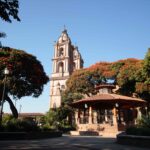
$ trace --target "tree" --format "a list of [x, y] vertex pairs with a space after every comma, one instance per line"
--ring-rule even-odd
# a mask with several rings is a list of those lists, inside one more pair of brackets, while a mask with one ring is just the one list
[[78, 93], [87, 94], [85, 95], [90, 96], [91, 94], [95, 94], [98, 92], [95, 90], [95, 86], [98, 84], [106, 83], [107, 81], [107, 79], [114, 79], [116, 75], [116, 73], [111, 67], [112, 63], [104, 62], [100, 62], [93, 65], [88, 68], [75, 71], [68, 80], [67, 83], [67, 87], [68, 91], [72, 92], [73, 93]]
[[87, 94], [85, 95], [90, 96], [90, 93], [93, 93], [93, 95], [95, 91], [94, 88], [94, 84], [91, 82], [90, 82], [88, 78], [93, 74], [93, 72], [86, 69], [83, 69], [75, 71], [67, 81], [67, 91], [70, 91], [72, 93], [78, 93]]
[[146, 54], [146, 55], [144, 59], [143, 70], [143, 74], [146, 79], [145, 83], [148, 84], [150, 84], [150, 48], [149, 48], [147, 53]]
[[0, 38], [5, 37], [6, 37], [6, 34], [4, 32], [0, 32]]
[[141, 98], [146, 99], [150, 104], [150, 49], [148, 49], [148, 52], [147, 52], [143, 61], [143, 68], [142, 68], [140, 73], [138, 82], [136, 84], [136, 91], [139, 95]]
[[19, 5], [18, 0], [0, 0], [0, 15], [1, 19], [7, 22], [10, 22], [11, 24], [12, 20], [11, 18], [12, 16], [15, 20], [20, 21], [20, 17], [19, 19], [18, 14]]
[[6, 90], [4, 98], [9, 104], [14, 116], [17, 117], [18, 115], [17, 111], [10, 97], [10, 95], [13, 96], [14, 99], [19, 99], [25, 96], [30, 96], [37, 97], [42, 94], [44, 84], [46, 84], [47, 83], [49, 79], [45, 72], [44, 71], [43, 67], [40, 62], [40, 61], [37, 60], [36, 57], [21, 50], [17, 50], [12, 48], [7, 47], [3, 47], [0, 51], [0, 101], [2, 98], [2, 91], [4, 83], [3, 82], [4, 76], [3, 71], [6, 66], [9, 69], [10, 73], [10, 74], [7, 78], [6, 86]]
[[139, 72], [142, 68], [142, 61], [137, 59], [129, 58], [130, 59], [122, 60], [120, 61], [123, 62], [124, 62], [120, 69], [119, 69], [118, 73], [116, 77], [116, 81], [119, 86], [120, 86], [119, 93], [125, 95], [132, 96], [136, 91], [136, 87], [137, 77], [138, 79], [137, 74], [138, 76]]
[[[14, 17], [12, 18], [18, 21], [20, 21], [20, 19], [18, 15], [18, 13], [19, 5], [18, 0], [0, 0], [0, 18], [5, 21], [11, 23], [12, 21], [11, 17]], [[0, 32], [0, 38], [2, 38], [6, 37], [6, 34], [4, 32]]]
[[72, 93], [68, 91], [64, 91], [61, 93], [62, 99], [62, 103], [61, 107], [53, 109], [50, 109], [49, 112], [46, 113], [45, 122], [47, 127], [51, 128], [55, 128], [54, 127], [58, 129], [59, 128], [63, 128], [61, 129], [68, 127], [73, 127], [73, 122], [72, 117], [74, 113], [74, 111], [70, 104], [74, 101], [83, 98], [83, 96], [81, 94], [77, 93]]

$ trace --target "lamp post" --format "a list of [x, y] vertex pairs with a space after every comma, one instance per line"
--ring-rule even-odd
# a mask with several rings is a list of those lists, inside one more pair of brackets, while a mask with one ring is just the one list
[[115, 105], [118, 111], [118, 119], [117, 120], [119, 124], [121, 124], [120, 111], [119, 104], [117, 102]]
[[4, 84], [3, 89], [2, 98], [0, 102], [0, 126], [2, 122], [3, 109], [3, 105], [5, 100], [5, 96], [6, 84], [7, 76], [9, 73], [9, 71], [6, 67], [4, 70], [4, 76], [5, 74], [4, 80]]

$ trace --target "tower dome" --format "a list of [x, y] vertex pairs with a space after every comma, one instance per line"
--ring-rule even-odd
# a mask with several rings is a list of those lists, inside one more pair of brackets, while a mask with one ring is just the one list
[[61, 43], [66, 41], [70, 41], [70, 38], [69, 37], [66, 29], [65, 28], [62, 32], [61, 36], [59, 37], [58, 42]]

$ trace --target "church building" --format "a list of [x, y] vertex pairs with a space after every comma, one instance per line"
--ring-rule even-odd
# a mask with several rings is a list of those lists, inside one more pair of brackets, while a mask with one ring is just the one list
[[64, 29], [61, 34], [54, 46], [54, 55], [52, 61], [52, 69], [53, 67], [52, 73], [50, 79], [50, 108], [57, 108], [61, 106], [61, 91], [65, 90], [66, 88], [66, 82], [67, 80], [74, 71], [79, 69], [83, 68], [83, 63], [84, 63], [81, 55], [79, 51], [77, 46], [72, 45], [72, 43], [70, 37], [69, 37], [66, 29]]

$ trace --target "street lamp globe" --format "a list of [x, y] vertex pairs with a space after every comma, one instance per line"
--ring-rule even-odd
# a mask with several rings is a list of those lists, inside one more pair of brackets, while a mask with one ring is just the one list
[[4, 71], [4, 75], [8, 75], [9, 73], [9, 72], [8, 68], [5, 68]]
[[119, 104], [117, 103], [115, 105], [117, 109], [119, 106]]

